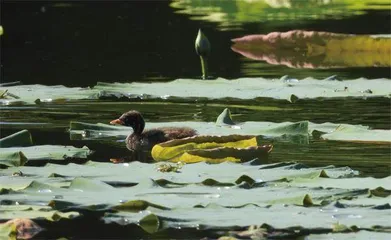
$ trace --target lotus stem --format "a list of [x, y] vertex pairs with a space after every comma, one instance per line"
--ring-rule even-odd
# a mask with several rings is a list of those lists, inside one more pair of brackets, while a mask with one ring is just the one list
[[203, 80], [207, 79], [208, 75], [208, 69], [207, 58], [205, 58], [201, 56], [200, 57], [201, 63], [202, 75], [202, 79], [205, 79]]

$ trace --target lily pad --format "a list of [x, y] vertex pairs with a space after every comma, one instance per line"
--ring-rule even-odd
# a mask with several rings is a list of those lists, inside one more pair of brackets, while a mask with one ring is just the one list
[[155, 161], [166, 161], [190, 163], [205, 161], [211, 163], [219, 163], [224, 161], [241, 162], [252, 160], [257, 158], [261, 160], [266, 159], [268, 154], [272, 149], [271, 145], [260, 146], [260, 142], [254, 136], [236, 135], [230, 135], [226, 136], [198, 136], [182, 139], [177, 139], [155, 145], [152, 150], [152, 156]]
[[[85, 146], [82, 148], [78, 148], [71, 146], [47, 145], [36, 145], [38, 146], [22, 147], [16, 147], [2, 148], [0, 155], [0, 164], [3, 164], [7, 166], [13, 165], [14, 166], [23, 165], [26, 161], [55, 160], [80, 159], [86, 159], [89, 154], [91, 154], [91, 150]], [[9, 160], [12, 159], [12, 161]]]
[[81, 99], [88, 99], [92, 95], [97, 92], [89, 88], [85, 88], [75, 87], [71, 88], [60, 85], [52, 86], [48, 86], [37, 84], [33, 85], [26, 85], [8, 86], [5, 88], [0, 87], [0, 90], [4, 90], [7, 89], [9, 93], [17, 96], [21, 99], [0, 99], [0, 104], [5, 105], [13, 105], [41, 103], [60, 103], [65, 102], [70, 100]]
[[6, 137], [0, 140], [1, 149], [0, 156], [0, 165], [11, 166], [21, 166], [25, 164], [29, 161], [50, 160], [82, 159], [86, 159], [89, 154], [91, 154], [91, 150], [85, 146], [82, 148], [78, 148], [71, 146], [49, 145], [40, 145], [32, 146], [31, 134], [27, 130], [23, 130], [12, 135]]
[[383, 143], [387, 144], [391, 143], [391, 130], [373, 130], [351, 127], [341, 126], [331, 132], [323, 135], [320, 137], [327, 140], [344, 141], [360, 142]]
[[[226, 98], [251, 99], [261, 97], [280, 99], [290, 99], [292, 94], [301, 99], [321, 98], [344, 97], [367, 97], [376, 96], [389, 97], [391, 93], [388, 86], [390, 82], [386, 79], [374, 79], [370, 81], [366, 79], [361, 79], [341, 81], [335, 81], [319, 80], [308, 78], [291, 83], [281, 80], [275, 80], [259, 78], [242, 78], [234, 80], [227, 80], [219, 77], [218, 79], [209, 81], [204, 81], [188, 79], [178, 79], [170, 82], [160, 83], [116, 83], [110, 84], [98, 82], [93, 90], [108, 91], [119, 93], [123, 96], [136, 95], [141, 96], [145, 94], [155, 97], [163, 98], [176, 97], [190, 98], [188, 97], [198, 98], [202, 97], [212, 99]], [[367, 92], [366, 89], [371, 89], [371, 93]]]
[[[149, 234], [162, 234], [165, 230], [177, 227], [186, 228], [195, 228], [200, 225], [221, 229], [231, 228], [235, 226], [245, 227], [265, 223], [275, 228], [288, 229], [299, 226], [306, 229], [308, 234], [319, 228], [332, 232], [334, 223], [340, 223], [350, 228], [355, 225], [360, 227], [355, 230], [371, 229], [375, 226], [382, 231], [388, 227], [387, 221], [389, 214], [388, 208], [383, 208], [391, 196], [387, 194], [390, 178], [375, 179], [359, 178], [357, 172], [347, 168], [336, 168], [332, 166], [315, 168], [311, 168], [295, 163], [279, 163], [256, 166], [228, 162], [210, 165], [204, 162], [185, 165], [178, 172], [161, 172], [156, 169], [157, 165], [137, 162], [118, 164], [88, 162], [82, 165], [73, 163], [65, 165], [48, 164], [43, 167], [12, 167], [0, 170], [2, 186], [0, 197], [2, 203], [18, 203], [19, 205], [2, 206], [0, 210], [8, 210], [2, 216], [5, 221], [12, 217], [7, 213], [14, 212], [19, 216], [35, 219], [39, 216], [56, 220], [56, 211], [67, 212], [67, 215], [58, 214], [71, 220], [81, 214], [95, 214], [102, 217], [106, 223], [115, 223], [123, 226], [138, 224]], [[29, 179], [30, 183], [23, 188], [5, 180], [11, 173], [21, 171], [24, 176], [13, 176], [13, 182]], [[368, 188], [374, 189], [375, 185], [377, 190], [371, 194]]]
[[6, 206], [2, 205], [0, 208], [2, 215], [0, 218], [2, 220], [6, 219], [19, 218], [35, 219], [40, 218], [45, 218], [50, 221], [57, 221], [63, 218], [67, 218], [68, 219], [78, 217], [80, 214], [77, 212], [70, 212], [64, 213], [57, 211], [52, 210], [51, 207], [43, 206], [40, 207], [32, 205], [33, 206], [19, 205], [14, 205]]
[[13, 147], [17, 146], [24, 147], [33, 145], [32, 140], [32, 138], [30, 132], [27, 130], [23, 130], [8, 136], [1, 139], [0, 140], [0, 148], [9, 147]]
[[[340, 81], [319, 80], [310, 78], [294, 81], [258, 78], [242, 78], [234, 80], [230, 80], [219, 78], [215, 80], [205, 81], [193, 79], [179, 79], [168, 82], [160, 83], [107, 83], [99, 82], [92, 88], [70, 88], [62, 86], [27, 85], [9, 86], [6, 90], [20, 97], [20, 99], [0, 99], [0, 104], [4, 105], [21, 104], [63, 103], [71, 100], [90, 99], [117, 99], [122, 98], [137, 99], [167, 99], [179, 97], [192, 99], [197, 98], [220, 99], [226, 98], [247, 99], [252, 99], [261, 97], [287, 100], [295, 102], [299, 99], [330, 98], [343, 97], [389, 97], [391, 93], [388, 88], [389, 82], [387, 79], [373, 79], [369, 82], [368, 79], [360, 79]], [[291, 99], [294, 95], [294, 101]], [[0, 91], [5, 89], [0, 88]]]

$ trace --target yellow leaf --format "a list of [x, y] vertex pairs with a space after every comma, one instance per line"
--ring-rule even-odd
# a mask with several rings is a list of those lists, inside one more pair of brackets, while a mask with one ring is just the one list
[[203, 161], [213, 163], [217, 163], [225, 161], [237, 162], [246, 161], [259, 157], [264, 157], [267, 153], [271, 151], [271, 145], [259, 146], [256, 136], [240, 135], [230, 135], [228, 136], [198, 136], [182, 139], [177, 139], [156, 145], [152, 150], [152, 156], [155, 161], [165, 161], [191, 163]]

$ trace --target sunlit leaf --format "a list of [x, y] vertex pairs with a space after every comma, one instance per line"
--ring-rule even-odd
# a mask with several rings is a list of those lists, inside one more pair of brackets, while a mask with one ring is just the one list
[[391, 143], [391, 130], [371, 130], [367, 129], [365, 130], [361, 128], [341, 126], [335, 129], [335, 131], [322, 135], [321, 138], [329, 140], [345, 141], [360, 142], [387, 143]]
[[[138, 82], [126, 83], [107, 83], [99, 82], [92, 88], [69, 88], [62, 86], [26, 85], [11, 86], [7, 87], [8, 91], [15, 93], [21, 99], [0, 99], [0, 104], [4, 105], [21, 104], [28, 104], [63, 103], [69, 100], [92, 99], [117, 99], [121, 98], [136, 99], [167, 99], [179, 97], [192, 99], [197, 98], [220, 99], [225, 98], [252, 99], [261, 97], [287, 100], [293, 102], [299, 99], [326, 98], [341, 97], [390, 97], [390, 92], [388, 87], [389, 81], [386, 79], [374, 79], [370, 81], [366, 79], [360, 79], [340, 81], [319, 80], [311, 78], [307, 78], [300, 80], [293, 81], [279, 80], [273, 80], [261, 78], [241, 78], [233, 80], [229, 80], [221, 78], [208, 81], [202, 81], [194, 79], [179, 79], [168, 82], [158, 83], [142, 83]], [[293, 95], [296, 100], [292, 101]], [[181, 90], [186, 88], [186, 92]]]
[[254, 136], [236, 135], [231, 135], [227, 136], [197, 136], [189, 138], [172, 140], [168, 142], [162, 143], [154, 146], [152, 150], [152, 157], [157, 161], [167, 161], [169, 160], [175, 162], [181, 161], [182, 162], [189, 163], [202, 161], [213, 162], [215, 163], [223, 161], [232, 161], [237, 162], [249, 160], [259, 157], [264, 157], [271, 150], [271, 146], [268, 147], [258, 148], [260, 144]]

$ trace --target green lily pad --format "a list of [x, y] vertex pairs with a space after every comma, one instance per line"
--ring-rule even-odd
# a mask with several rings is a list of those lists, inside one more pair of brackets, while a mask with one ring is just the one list
[[81, 148], [77, 148], [72, 146], [46, 145], [37, 145], [39, 146], [21, 147], [16, 147], [2, 148], [0, 155], [0, 164], [8, 166], [17, 166], [24, 165], [27, 161], [54, 160], [80, 159], [86, 159], [91, 152], [89, 148], [85, 146]]
[[0, 140], [1, 149], [0, 156], [0, 165], [11, 166], [21, 166], [25, 164], [29, 161], [48, 160], [56, 160], [79, 159], [86, 159], [89, 154], [91, 154], [91, 150], [85, 146], [81, 148], [77, 148], [72, 146], [48, 145], [43, 145], [31, 146], [32, 144], [31, 134], [26, 130], [21, 131], [6, 137]]
[[323, 135], [320, 137], [327, 140], [344, 141], [360, 142], [373, 143], [387, 143], [387, 144], [391, 142], [391, 130], [374, 130], [364, 129], [357, 127], [353, 127], [342, 126], [329, 133]]
[[218, 117], [216, 121], [216, 125], [235, 125], [235, 124], [232, 119], [230, 110], [227, 108], [225, 108], [221, 114]]
[[0, 99], [0, 104], [4, 105], [21, 104], [63, 103], [71, 100], [90, 99], [116, 99], [121, 98], [166, 99], [179, 97], [184, 98], [204, 98], [213, 99], [234, 98], [239, 99], [272, 98], [292, 101], [292, 95], [296, 101], [300, 99], [329, 98], [346, 97], [358, 97], [362, 98], [373, 97], [389, 97], [391, 94], [388, 87], [390, 81], [386, 79], [374, 79], [370, 81], [366, 79], [360, 79], [341, 81], [318, 80], [312, 78], [308, 78], [292, 82], [287, 80], [275, 80], [260, 78], [242, 78], [234, 80], [228, 80], [221, 78], [215, 80], [203, 81], [192, 79], [179, 79], [168, 82], [160, 83], [107, 83], [99, 82], [92, 88], [70, 88], [62, 86], [27, 85], [9, 86], [5, 89], [0, 87], [0, 91], [8, 90], [21, 99]]
[[77, 217], [80, 215], [78, 212], [70, 212], [64, 213], [57, 211], [51, 209], [53, 208], [46, 206], [23, 205], [1, 205], [0, 210], [2, 213], [0, 220], [16, 218], [26, 218], [30, 219], [45, 218], [50, 221], [57, 221], [64, 218], [69, 219]]
[[[374, 79], [370, 81], [366, 79], [361, 79], [341, 81], [318, 80], [310, 78], [303, 79], [292, 83], [281, 80], [274, 80], [259, 78], [242, 78], [234, 80], [228, 80], [219, 78], [211, 81], [200, 81], [189, 79], [178, 79], [170, 82], [160, 83], [115, 83], [111, 84], [103, 83], [99, 83], [92, 89], [103, 91], [110, 91], [125, 96], [146, 94], [155, 97], [163, 98], [174, 97], [182, 97], [187, 98], [192, 97], [196, 98], [205, 97], [211, 99], [227, 98], [250, 99], [261, 97], [280, 99], [290, 99], [293, 93], [298, 99], [319, 98], [344, 97], [368, 97], [375, 96], [390, 97], [390, 92], [388, 86], [390, 82], [386, 79]], [[371, 89], [372, 94], [366, 92], [367, 89]], [[186, 91], [178, 90], [180, 89], [186, 89]], [[219, 91], [214, 90], [218, 87]]]
[[32, 140], [32, 138], [30, 132], [27, 130], [23, 130], [8, 136], [1, 139], [0, 140], [0, 148], [11, 147], [19, 146], [20, 147], [24, 147], [33, 145]]
[[[118, 164], [88, 162], [82, 165], [71, 163], [66, 165], [54, 164], [47, 164], [43, 167], [11, 167], [0, 170], [0, 180], [2, 188], [0, 199], [1, 203], [9, 203], [8, 212], [15, 212], [21, 217], [48, 217], [53, 220], [57, 219], [55, 211], [71, 212], [63, 217], [71, 218], [83, 213], [95, 213], [103, 218], [106, 223], [114, 222], [121, 225], [137, 224], [147, 232], [154, 233], [177, 227], [186, 228], [194, 228], [200, 225], [218, 228], [229, 228], [233, 226], [246, 226], [265, 223], [276, 228], [287, 229], [297, 226], [313, 231], [319, 227], [333, 232], [333, 223], [339, 223], [349, 227], [356, 225], [363, 229], [371, 229], [374, 225], [383, 230], [388, 227], [387, 221], [389, 213], [386, 207], [390, 197], [387, 188], [390, 184], [390, 178], [359, 178], [357, 172], [345, 167], [341, 168], [329, 167], [310, 168], [297, 163], [278, 163], [256, 166], [226, 162], [212, 165], [203, 162], [185, 165], [177, 172], [157, 172], [157, 165], [137, 162]], [[11, 174], [18, 171], [24, 175], [10, 177]], [[18, 181], [24, 181], [25, 187], [14, 183]], [[12, 218], [6, 213], [4, 220]]]
[[333, 239], [340, 239], [342, 240], [347, 239], [345, 240], [352, 239], [362, 240], [369, 239], [387, 239], [391, 236], [389, 232], [378, 232], [374, 231], [362, 230], [363, 231], [354, 232], [338, 233], [334, 233], [314, 234], [310, 234], [310, 235], [306, 237], [306, 239], [311, 240], [324, 240], [332, 238]]

